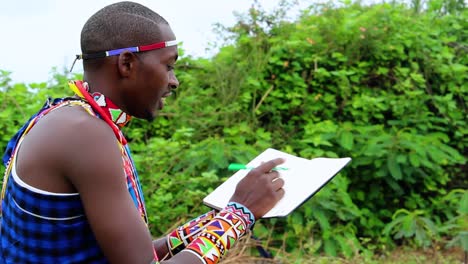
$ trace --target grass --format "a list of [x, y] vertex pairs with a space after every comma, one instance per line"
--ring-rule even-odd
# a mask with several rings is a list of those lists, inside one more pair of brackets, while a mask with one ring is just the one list
[[221, 263], [226, 264], [315, 264], [424, 264], [468, 264], [466, 254], [461, 248], [443, 249], [438, 248], [422, 250], [405, 247], [401, 247], [394, 250], [380, 255], [364, 256], [356, 256], [352, 258], [346, 258], [323, 256], [303, 256], [299, 259], [297, 254], [283, 252], [282, 250], [269, 249], [273, 252], [279, 252], [274, 259], [266, 259], [252, 256], [250, 252], [255, 251], [255, 244], [249, 238], [245, 238], [235, 247]]

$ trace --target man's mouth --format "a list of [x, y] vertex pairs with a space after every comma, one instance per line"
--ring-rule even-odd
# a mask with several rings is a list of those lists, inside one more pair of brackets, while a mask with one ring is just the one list
[[169, 91], [165, 93], [161, 96], [164, 98], [166, 98], [172, 95], [172, 91]]
[[169, 92], [164, 93], [161, 98], [159, 104], [159, 108], [160, 110], [163, 109], [165, 102], [166, 98], [172, 95], [172, 91], [167, 91]]

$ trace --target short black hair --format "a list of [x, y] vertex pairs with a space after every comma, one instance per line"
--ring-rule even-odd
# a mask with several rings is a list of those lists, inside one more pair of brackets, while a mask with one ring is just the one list
[[161, 41], [161, 33], [159, 29], [159, 25], [168, 25], [168, 22], [161, 16], [149, 8], [134, 2], [125, 1], [109, 5], [103, 8], [90, 17], [85, 24], [81, 32], [81, 47], [82, 53], [92, 53], [127, 47], [145, 45]]

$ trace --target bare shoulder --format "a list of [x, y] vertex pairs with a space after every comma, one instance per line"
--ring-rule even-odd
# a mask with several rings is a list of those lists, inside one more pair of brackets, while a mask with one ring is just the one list
[[45, 158], [54, 162], [60, 167], [56, 168], [63, 173], [60, 174], [73, 178], [75, 173], [82, 174], [86, 171], [86, 167], [82, 166], [84, 164], [94, 165], [102, 162], [110, 164], [115, 167], [121, 167], [121, 155], [117, 144], [117, 140], [110, 126], [100, 119], [87, 113], [86, 110], [78, 106], [66, 107], [53, 111], [42, 118], [31, 131], [31, 142], [30, 146], [34, 149], [36, 145], [40, 145], [41, 149], [46, 147], [48, 154]]
[[42, 117], [27, 134], [19, 150], [16, 168], [23, 181], [40, 189], [55, 192], [77, 192], [76, 183], [88, 180], [87, 168], [81, 164], [95, 167], [103, 162], [107, 162], [111, 168], [121, 168], [121, 155], [117, 144], [117, 140], [111, 128], [102, 120], [88, 113], [82, 106], [69, 106], [55, 110]]
[[113, 135], [112, 129], [102, 120], [88, 113], [83, 107], [77, 106], [73, 106], [69, 107], [66, 107], [53, 111], [42, 118], [42, 120], [38, 123], [38, 127], [42, 126], [46, 127], [48, 133], [56, 136], [60, 139], [64, 139], [73, 144], [73, 142], [78, 142], [82, 140], [93, 140], [92, 135], [101, 136], [105, 135], [109, 136]]

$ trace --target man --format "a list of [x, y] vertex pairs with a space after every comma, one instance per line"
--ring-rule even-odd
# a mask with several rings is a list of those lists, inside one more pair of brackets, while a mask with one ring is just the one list
[[151, 10], [139, 4], [130, 2], [119, 2], [105, 7], [92, 16], [83, 27], [81, 35], [81, 44], [84, 73], [84, 82], [74, 81], [69, 84], [78, 96], [50, 101], [24, 126], [10, 142], [5, 156], [9, 160], [4, 180], [2, 211], [2, 232], [0, 254], [1, 263], [174, 263], [194, 264], [217, 263], [235, 243], [261, 217], [278, 202], [284, 194], [282, 187], [284, 183], [272, 169], [282, 163], [281, 159], [271, 160], [252, 170], [238, 186], [227, 207], [218, 212], [213, 211], [201, 216], [171, 232], [165, 237], [152, 241], [148, 228], [143, 196], [136, 171], [125, 138], [119, 129], [128, 122], [130, 116], [152, 120], [164, 105], [164, 100], [179, 84], [174, 73], [174, 65], [177, 59], [176, 39], [168, 23], [160, 16]]

